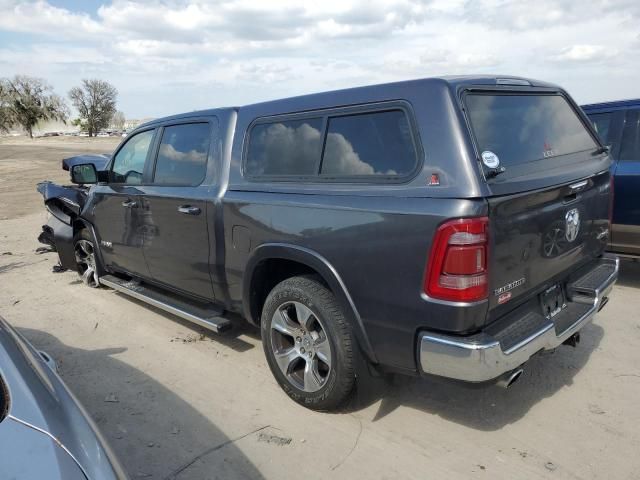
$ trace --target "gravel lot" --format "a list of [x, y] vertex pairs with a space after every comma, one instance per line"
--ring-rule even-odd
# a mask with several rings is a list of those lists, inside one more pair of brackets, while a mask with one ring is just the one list
[[497, 387], [477, 388], [430, 379], [395, 377], [376, 379], [363, 374], [355, 400], [345, 413], [316, 414], [296, 405], [282, 393], [269, 372], [261, 348], [258, 331], [240, 324], [227, 335], [217, 336], [107, 289], [88, 290], [71, 272], [52, 274], [56, 254], [36, 255], [37, 236], [46, 217], [35, 183], [41, 180], [65, 181], [69, 175], [60, 168], [60, 159], [76, 152], [108, 152], [119, 139], [58, 138], [33, 140], [0, 138], [0, 313], [38, 347], [57, 359], [62, 377], [98, 423], [132, 478], [164, 479], [257, 478], [290, 479], [342, 478], [361, 479], [464, 479], [471, 478], [640, 479], [640, 263], [623, 262], [621, 278], [608, 304], [593, 323], [585, 328], [578, 349], [563, 347], [551, 354], [538, 355], [526, 367], [522, 379], [508, 391]]

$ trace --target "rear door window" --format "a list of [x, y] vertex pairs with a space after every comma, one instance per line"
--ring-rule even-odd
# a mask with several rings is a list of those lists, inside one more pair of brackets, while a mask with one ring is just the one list
[[480, 153], [487, 152], [495, 154], [498, 158], [500, 165], [507, 168], [540, 160], [553, 158], [558, 162], [562, 162], [562, 155], [596, 149], [598, 145], [572, 107], [562, 95], [495, 94], [474, 93], [466, 95], [465, 101], [469, 119]]
[[410, 128], [405, 112], [401, 110], [382, 111], [329, 118], [326, 140], [321, 169], [321, 175], [338, 176], [360, 176], [364, 175], [397, 176], [405, 176], [414, 170], [417, 158]]
[[169, 126], [164, 128], [156, 162], [154, 178], [154, 183], [159, 184], [179, 186], [195, 186], [200, 184], [205, 177], [210, 140], [210, 127], [208, 123], [191, 123]]
[[627, 110], [622, 136], [619, 158], [621, 160], [640, 160], [640, 109], [634, 109], [632, 110]]

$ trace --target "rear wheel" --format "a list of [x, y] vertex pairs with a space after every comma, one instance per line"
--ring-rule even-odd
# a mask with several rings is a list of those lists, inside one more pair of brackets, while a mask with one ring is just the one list
[[282, 388], [293, 400], [309, 408], [319, 410], [330, 410], [340, 407], [351, 395], [355, 382], [353, 351], [354, 342], [351, 331], [333, 294], [315, 276], [302, 276], [288, 279], [280, 283], [270, 292], [264, 305], [261, 322], [263, 346], [271, 371]]
[[100, 286], [97, 264], [96, 250], [91, 236], [87, 230], [83, 229], [78, 232], [74, 238], [74, 250], [78, 273], [82, 281], [89, 287], [96, 288]]

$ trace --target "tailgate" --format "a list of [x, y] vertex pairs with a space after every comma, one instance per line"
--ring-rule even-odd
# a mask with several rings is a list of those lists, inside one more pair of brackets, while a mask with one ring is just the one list
[[551, 315], [561, 309], [566, 298], [563, 284], [571, 273], [603, 253], [609, 234], [610, 180], [609, 168], [610, 160], [585, 117], [565, 93], [559, 90], [525, 89], [515, 91], [469, 91], [464, 98], [470, 127], [490, 193], [487, 199], [489, 207], [489, 300], [488, 323], [512, 309], [520, 303], [540, 293], [541, 308]]
[[518, 194], [489, 198], [489, 215], [491, 238], [489, 313], [489, 321], [512, 308], [518, 299], [524, 300], [566, 279], [568, 274], [601, 254], [606, 247], [609, 231], [609, 214], [610, 174], [606, 171], [584, 180], [556, 187]]

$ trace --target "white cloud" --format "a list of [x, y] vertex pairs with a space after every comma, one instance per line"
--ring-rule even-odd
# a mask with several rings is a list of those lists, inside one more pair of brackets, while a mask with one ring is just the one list
[[[327, 0], [316, 2], [295, 0], [147, 1], [113, 0], [90, 15], [51, 5], [43, 0], [34, 1], [0, 0], [0, 28], [6, 39], [0, 47], [0, 76], [22, 73], [47, 77], [62, 94], [84, 77], [98, 76], [114, 83], [121, 93], [122, 108], [136, 116], [159, 115], [208, 106], [246, 103], [302, 93], [425, 76], [446, 74], [487, 73], [528, 76], [559, 83], [577, 94], [578, 101], [595, 101], [622, 96], [640, 96], [640, 84], [633, 80], [640, 69], [640, 43], [637, 26], [640, 4], [637, 0], [595, 0], [587, 3], [568, 0], [509, 1], [505, 0]], [[11, 31], [22, 34], [19, 40], [11, 41]]]
[[617, 54], [617, 49], [613, 50], [610, 50], [601, 45], [579, 44], [581, 45], [573, 45], [564, 49], [561, 53], [553, 57], [554, 60], [559, 61], [579, 62], [600, 61], [615, 57]]
[[0, 30], [40, 34], [52, 36], [59, 34], [65, 37], [75, 38], [84, 34], [94, 35], [104, 33], [104, 27], [99, 23], [91, 19], [89, 15], [81, 13], [74, 13], [62, 8], [55, 7], [42, 0], [34, 2], [19, 2], [5, 1], [0, 3], [0, 9], [2, 13], [0, 17]]
[[527, 30], [533, 30], [542, 31], [552, 26], [561, 25], [565, 27], [593, 18], [598, 15], [615, 12], [617, 4], [625, 2], [627, 0], [591, 0], [582, 2], [573, 0], [543, 0], [529, 1], [495, 0], [478, 0], [468, 3], [463, 15], [469, 20], [485, 22], [492, 29]]

